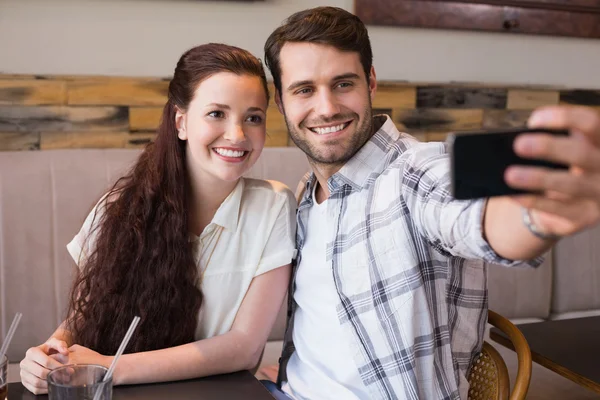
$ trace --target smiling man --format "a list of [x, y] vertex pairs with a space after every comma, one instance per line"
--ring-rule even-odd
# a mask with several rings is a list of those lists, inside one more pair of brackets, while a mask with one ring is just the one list
[[571, 170], [558, 172], [540, 168], [512, 167], [504, 177], [510, 186], [541, 191], [539, 196], [456, 201], [450, 195], [449, 157], [443, 143], [420, 143], [411, 136], [398, 131], [389, 116], [373, 115], [371, 102], [378, 88], [367, 29], [357, 17], [339, 8], [321, 7], [296, 13], [272, 33], [265, 45], [266, 61], [274, 79], [277, 106], [284, 115], [291, 138], [307, 155], [313, 170], [300, 185], [301, 194], [297, 217], [297, 257], [290, 285], [288, 321], [276, 388], [271, 389], [278, 396], [299, 399], [467, 399], [469, 367], [481, 348], [487, 314], [487, 285], [484, 261], [509, 266], [524, 264], [534, 266], [559, 237], [576, 233], [598, 223], [600, 211], [600, 116], [590, 109], [559, 107], [536, 110], [528, 125], [571, 130], [571, 137], [523, 136], [516, 141], [516, 150], [522, 157], [533, 157], [572, 165]]

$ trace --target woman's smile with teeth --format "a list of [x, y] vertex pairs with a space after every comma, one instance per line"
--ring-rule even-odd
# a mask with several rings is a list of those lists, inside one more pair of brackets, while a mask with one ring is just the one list
[[234, 150], [219, 148], [214, 148], [214, 151], [220, 155], [225, 157], [238, 158], [244, 156], [246, 153], [246, 151], [240, 150]]
[[341, 124], [333, 126], [324, 127], [320, 127], [308, 128], [312, 131], [316, 133], [321, 135], [323, 134], [334, 133], [342, 130], [346, 128], [350, 123], [351, 122], [346, 122]]

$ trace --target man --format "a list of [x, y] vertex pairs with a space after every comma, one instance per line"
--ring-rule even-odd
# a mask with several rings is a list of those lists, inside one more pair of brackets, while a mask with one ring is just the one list
[[487, 314], [486, 272], [483, 261], [510, 266], [524, 264], [539, 266], [541, 256], [559, 237], [576, 233], [597, 223], [600, 215], [600, 116], [586, 108], [553, 107], [536, 110], [529, 122], [529, 126], [570, 129], [572, 136], [560, 138], [546, 135], [521, 135], [514, 147], [524, 157], [539, 158], [573, 165], [567, 173], [532, 167], [512, 167], [504, 176], [508, 184], [517, 188], [542, 190], [545, 194], [458, 202], [450, 195], [449, 158], [443, 143], [419, 143], [407, 134], [399, 133], [388, 116], [373, 116], [371, 104], [377, 85], [369, 38], [362, 21], [342, 9], [321, 7], [296, 13], [270, 35], [265, 45], [266, 61], [274, 80], [277, 106], [284, 115], [291, 138], [306, 153], [313, 170], [303, 183], [298, 211], [297, 258], [290, 286], [288, 320], [277, 385], [287, 396], [297, 399], [467, 399], [468, 384], [466, 378], [472, 361], [481, 348]]

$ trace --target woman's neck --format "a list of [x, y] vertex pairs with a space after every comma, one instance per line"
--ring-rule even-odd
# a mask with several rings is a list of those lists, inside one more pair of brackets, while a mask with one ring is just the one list
[[212, 179], [200, 179], [200, 177], [196, 177], [189, 175], [190, 188], [188, 202], [189, 230], [195, 235], [200, 236], [204, 229], [212, 220], [217, 210], [223, 202], [235, 188], [240, 179], [233, 181], [224, 181], [216, 178]]

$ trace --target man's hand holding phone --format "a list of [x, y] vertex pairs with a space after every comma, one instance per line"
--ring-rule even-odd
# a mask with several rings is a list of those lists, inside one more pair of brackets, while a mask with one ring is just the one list
[[482, 134], [451, 134], [450, 143], [453, 196], [458, 199], [465, 199], [500, 196], [509, 196], [528, 210], [532, 222], [547, 236], [566, 236], [585, 229], [600, 221], [600, 114], [589, 107], [559, 106], [551, 106], [536, 109], [528, 121], [528, 129], [494, 132], [487, 138]]

